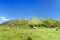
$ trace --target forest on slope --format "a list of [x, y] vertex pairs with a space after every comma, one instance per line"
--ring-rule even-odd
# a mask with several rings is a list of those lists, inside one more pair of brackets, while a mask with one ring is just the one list
[[0, 26], [11, 27], [20, 27], [18, 28], [23, 27], [25, 27], [23, 28], [28, 27], [32, 27], [30, 28], [36, 27], [40, 27], [53, 28], [60, 28], [60, 21], [56, 20], [52, 18], [39, 18], [33, 17], [28, 20], [23, 19], [25, 18], [19, 18], [15, 20], [11, 20], [3, 23], [1, 24], [0, 25]]

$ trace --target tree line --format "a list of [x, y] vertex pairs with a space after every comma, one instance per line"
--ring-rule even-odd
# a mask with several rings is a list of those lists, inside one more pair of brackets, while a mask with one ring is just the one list
[[39, 18], [33, 17], [31, 18], [27, 20], [26, 20], [23, 18], [19, 18], [15, 20], [11, 20], [3, 23], [1, 24], [0, 25], [1, 26], [13, 27], [17, 26], [18, 27], [26, 27], [27, 26], [32, 28], [35, 27], [41, 27], [52, 28], [56, 28], [56, 27], [60, 28], [60, 21], [56, 20], [52, 18]]

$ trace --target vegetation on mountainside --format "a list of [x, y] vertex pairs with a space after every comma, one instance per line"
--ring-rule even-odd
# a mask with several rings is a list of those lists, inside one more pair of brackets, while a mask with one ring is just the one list
[[[60, 40], [60, 29], [57, 28], [60, 28], [60, 21], [54, 20], [56, 19], [48, 18], [36, 18], [34, 17], [28, 20], [26, 20], [22, 18], [20, 18], [16, 20], [12, 20], [5, 22], [1, 24], [0, 25], [0, 40]], [[35, 30], [35, 28], [36, 28], [36, 29]]]
[[27, 27], [25, 26], [29, 27], [33, 27], [31, 28], [36, 27], [41, 27], [54, 28], [60, 28], [60, 21], [54, 20], [56, 19], [48, 18], [38, 18], [34, 17], [28, 20], [23, 19], [25, 18], [20, 18], [16, 20], [11, 20], [7, 22], [5, 22], [1, 24], [0, 23], [1, 26], [5, 26], [16, 27], [14, 26], [21, 27]]
[[55, 28], [43, 28], [31, 29], [20, 29], [16, 30], [15, 26], [14, 28], [4, 27], [0, 27], [0, 40], [60, 40], [60, 30], [56, 31], [58, 30], [55, 30]]

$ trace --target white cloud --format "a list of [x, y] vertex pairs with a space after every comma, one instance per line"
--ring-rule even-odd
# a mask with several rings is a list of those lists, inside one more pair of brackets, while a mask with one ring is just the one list
[[2, 16], [0, 18], [0, 24], [4, 22], [11, 20], [7, 18], [8, 17]]
[[2, 16], [1, 15], [0, 20], [5, 21], [11, 20], [7, 18], [8, 17]]

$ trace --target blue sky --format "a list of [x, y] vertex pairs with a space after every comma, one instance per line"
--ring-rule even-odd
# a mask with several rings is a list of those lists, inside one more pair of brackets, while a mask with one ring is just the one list
[[60, 0], [0, 0], [0, 22], [7, 21], [7, 20], [21, 18], [21, 17], [27, 19], [28, 19], [32, 17], [46, 18], [54, 18], [58, 20], [60, 20]]

